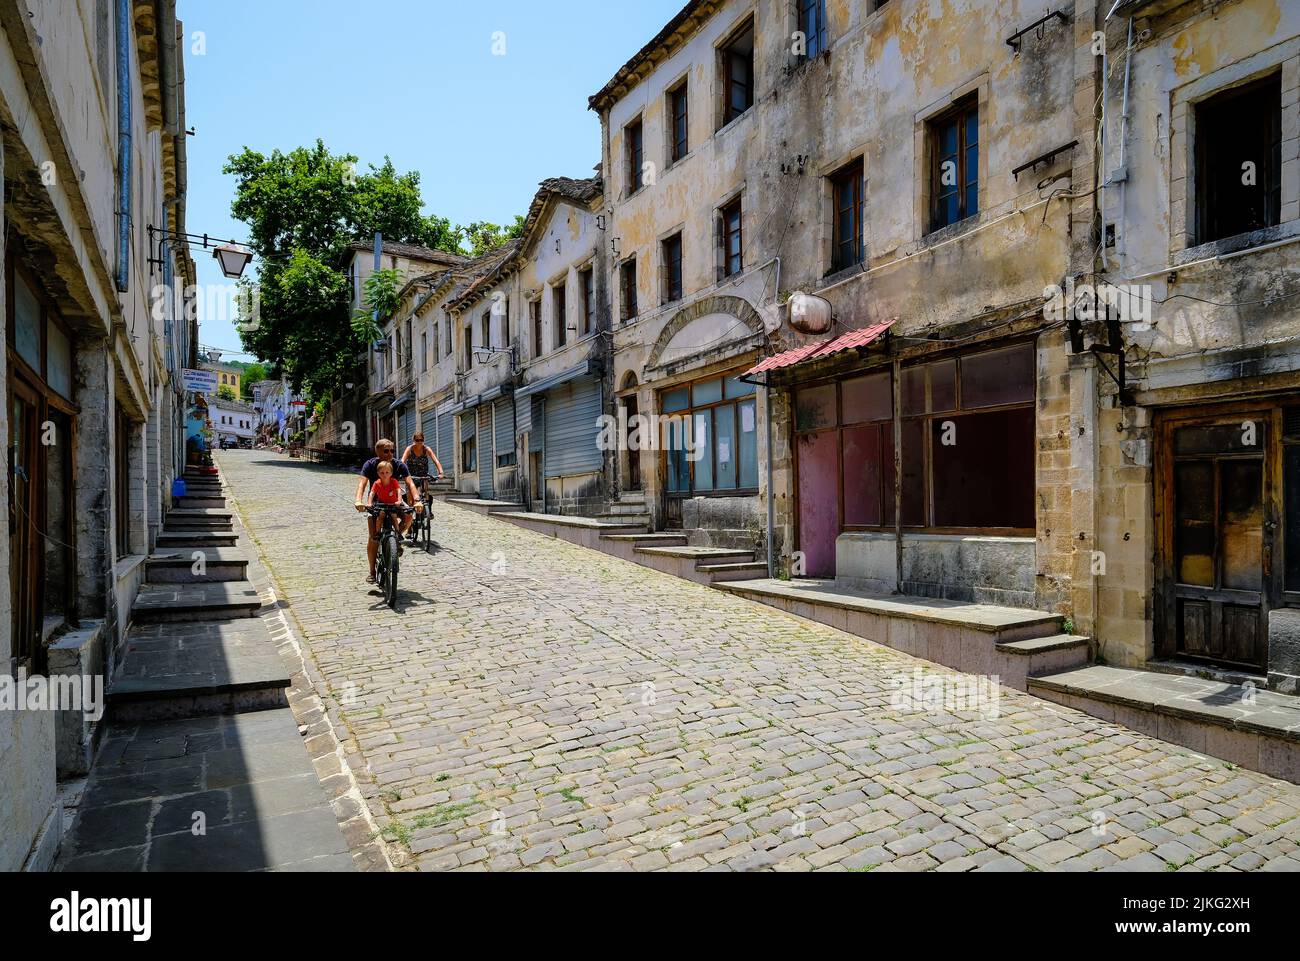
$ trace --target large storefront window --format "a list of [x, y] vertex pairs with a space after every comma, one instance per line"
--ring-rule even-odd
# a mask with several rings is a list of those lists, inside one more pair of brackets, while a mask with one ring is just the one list
[[[1034, 528], [1034, 435], [1035, 353], [1030, 344], [904, 367], [900, 389], [901, 409], [902, 524], [908, 528], [1022, 532]], [[840, 529], [892, 529], [895, 525], [893, 402], [891, 374], [886, 370], [795, 391], [795, 430], [804, 441], [798, 451], [832, 466], [838, 463]], [[800, 498], [834, 496], [835, 490], [818, 488], [810, 493], [801, 480]]]
[[755, 387], [732, 376], [681, 386], [661, 394], [661, 412], [672, 420], [664, 426], [667, 455], [667, 489], [670, 494], [682, 495], [757, 491], [758, 483], [756, 404], [754, 397]]

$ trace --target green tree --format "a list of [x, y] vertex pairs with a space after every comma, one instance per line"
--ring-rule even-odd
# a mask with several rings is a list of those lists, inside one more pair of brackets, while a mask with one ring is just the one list
[[218, 399], [230, 402], [238, 401], [233, 386], [226, 384], [218, 386], [217, 395]]
[[267, 370], [263, 364], [255, 362], [244, 366], [241, 377], [241, 388], [245, 399], [251, 399], [253, 394], [253, 387], [258, 383], [267, 379]]
[[230, 157], [223, 171], [237, 178], [232, 214], [249, 226], [249, 245], [258, 257], [256, 316], [241, 316], [240, 331], [245, 349], [265, 360], [314, 398], [325, 397], [352, 376], [368, 342], [349, 317], [350, 287], [342, 268], [343, 253], [351, 242], [369, 242], [380, 231], [386, 240], [459, 252], [459, 231], [444, 218], [423, 216], [418, 172], [398, 173], [389, 159], [363, 173], [356, 169], [357, 157], [332, 154], [320, 140], [313, 146], [267, 156], [248, 148]]
[[510, 240], [522, 236], [525, 220], [524, 216], [516, 216], [513, 224], [507, 228], [488, 222], [475, 222], [465, 227], [460, 228], [469, 246], [469, 253], [474, 257], [482, 256], [502, 246]]

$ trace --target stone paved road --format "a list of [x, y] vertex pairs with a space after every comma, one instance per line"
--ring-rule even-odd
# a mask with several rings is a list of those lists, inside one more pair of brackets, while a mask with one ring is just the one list
[[940, 668], [817, 624], [454, 507], [440, 506], [436, 519], [438, 550], [431, 556], [407, 554], [401, 614], [391, 612], [364, 586], [364, 523], [350, 508], [354, 478], [267, 453], [228, 452], [219, 457], [225, 476], [329, 689], [324, 692], [395, 861], [424, 870], [551, 868], [710, 870], [1300, 870], [1300, 789], [1016, 692], [1003, 691], [995, 711], [915, 712], [891, 705], [893, 685], [919, 668], [950, 677]]

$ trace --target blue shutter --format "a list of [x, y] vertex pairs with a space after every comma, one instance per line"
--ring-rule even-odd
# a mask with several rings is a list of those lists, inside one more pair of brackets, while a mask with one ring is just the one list
[[399, 430], [398, 455], [399, 457], [412, 442], [416, 427], [416, 407], [413, 405], [404, 409], [399, 418], [400, 423]]
[[[507, 455], [515, 451], [516, 446], [515, 433], [514, 403], [512, 399], [504, 399], [496, 402], [494, 406], [495, 428], [495, 453], [497, 457]], [[497, 466], [494, 458], [494, 467]]]
[[595, 378], [579, 378], [555, 388], [547, 393], [545, 415], [545, 469], [547, 477], [568, 476], [601, 471], [603, 464], [603, 455], [598, 446], [600, 407], [600, 384]]

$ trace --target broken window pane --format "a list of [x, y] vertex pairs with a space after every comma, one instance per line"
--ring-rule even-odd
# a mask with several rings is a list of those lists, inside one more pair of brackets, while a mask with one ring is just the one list
[[842, 398], [842, 422], [848, 424], [890, 419], [892, 415], [892, 390], [889, 371], [844, 381], [841, 386]]
[[1213, 464], [1209, 461], [1191, 461], [1175, 464], [1174, 473], [1176, 527], [1175, 532], [1176, 574], [1179, 583], [1208, 587], [1214, 587], [1214, 565], [1213, 560], [1215, 541]]

